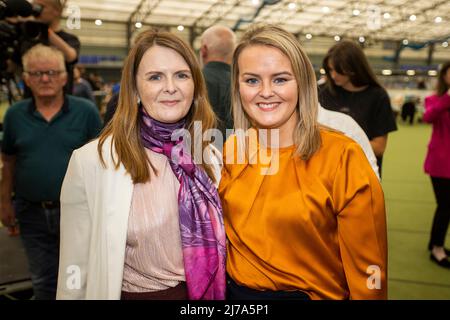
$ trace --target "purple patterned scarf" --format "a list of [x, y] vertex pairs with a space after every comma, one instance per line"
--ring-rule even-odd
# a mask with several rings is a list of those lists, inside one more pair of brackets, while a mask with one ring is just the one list
[[180, 184], [178, 199], [182, 247], [186, 281], [189, 299], [225, 300], [225, 234], [220, 199], [216, 188], [204, 170], [194, 164], [189, 152], [183, 152], [183, 141], [171, 141], [172, 134], [178, 129], [184, 129], [185, 119], [173, 124], [168, 124], [159, 122], [150, 117], [142, 107], [141, 112], [141, 135], [144, 146], [153, 151], [165, 155], [168, 159], [171, 167]]

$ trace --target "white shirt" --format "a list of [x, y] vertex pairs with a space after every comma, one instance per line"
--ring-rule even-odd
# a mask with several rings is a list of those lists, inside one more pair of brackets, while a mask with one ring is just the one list
[[324, 108], [319, 104], [318, 113], [318, 122], [321, 124], [342, 132], [347, 136], [354, 140], [360, 145], [364, 152], [367, 158], [378, 178], [379, 178], [379, 172], [377, 164], [377, 160], [372, 148], [369, 140], [367, 136], [363, 130], [352, 117], [340, 112], [331, 111]]

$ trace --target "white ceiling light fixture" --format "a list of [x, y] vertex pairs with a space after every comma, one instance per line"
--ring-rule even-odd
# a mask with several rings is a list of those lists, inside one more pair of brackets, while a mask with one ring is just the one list
[[448, 48], [448, 42], [446, 41], [442, 43], [442, 46], [446, 48], [447, 46]]
[[184, 30], [184, 26], [183, 25], [179, 25], [177, 28], [178, 31], [183, 31]]
[[309, 40], [312, 39], [312, 34], [308, 33], [308, 35], [307, 33], [305, 37], [307, 37], [305, 38]]
[[415, 70], [407, 70], [406, 73], [408, 76], [414, 76], [416, 74]]
[[291, 1], [288, 5], [288, 7], [291, 11], [292, 10], [296, 9], [296, 3], [292, 2]]
[[356, 9], [355, 8], [352, 12], [354, 16], [359, 16], [360, 14], [360, 10]]
[[341, 40], [341, 37], [338, 35], [337, 34], [334, 38], [335, 41], [337, 42]]
[[139, 29], [142, 28], [142, 23], [140, 22], [136, 22], [135, 25], [135, 27]]
[[383, 15], [383, 18], [386, 19], [390, 19], [391, 17], [390, 13], [389, 12], [385, 12]]
[[364, 43], [365, 41], [365, 37], [364, 36], [360, 36], [358, 40], [359, 40], [360, 43]]
[[417, 17], [416, 15], [412, 14], [411, 16], [410, 14], [409, 20], [412, 21], [416, 21]]
[[102, 24], [102, 20], [98, 19], [96, 19], [94, 23], [96, 24], [94, 25], [101, 26]]
[[435, 70], [429, 70], [428, 73], [429, 76], [437, 76], [438, 72]]
[[408, 45], [409, 42], [408, 39], [405, 39], [402, 41], [403, 45]]
[[388, 75], [392, 75], [392, 70], [388, 69], [384, 69], [383, 71], [382, 69], [382, 74], [385, 75], [390, 76]]
[[435, 23], [441, 23], [442, 21], [442, 17], [439, 16], [434, 19]]
[[330, 12], [330, 8], [326, 6], [322, 7], [322, 12], [325, 13], [329, 13]]
[[260, 1], [258, 0], [252, 0], [252, 4], [255, 6], [259, 5], [260, 3]]

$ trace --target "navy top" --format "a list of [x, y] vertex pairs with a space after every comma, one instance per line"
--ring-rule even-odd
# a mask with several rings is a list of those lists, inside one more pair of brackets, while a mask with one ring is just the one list
[[66, 95], [62, 109], [48, 122], [36, 109], [34, 100], [26, 99], [12, 105], [6, 112], [3, 125], [4, 132], [2, 144], [2, 152], [7, 155], [17, 156], [14, 175], [14, 190], [17, 197], [34, 202], [59, 200], [61, 187], [72, 152], [97, 136], [102, 126], [98, 110], [90, 101], [80, 98]]

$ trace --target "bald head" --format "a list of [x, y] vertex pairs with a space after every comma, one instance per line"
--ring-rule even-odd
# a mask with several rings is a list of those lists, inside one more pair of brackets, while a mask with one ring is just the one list
[[204, 31], [201, 37], [201, 47], [200, 49], [202, 57], [203, 63], [205, 64], [212, 61], [219, 61], [231, 64], [232, 57], [235, 47], [236, 41], [236, 37], [234, 33], [230, 28], [223, 26], [212, 26]]

